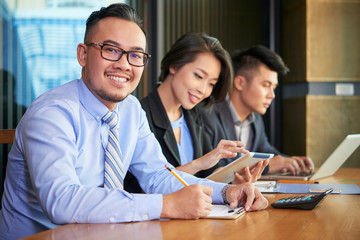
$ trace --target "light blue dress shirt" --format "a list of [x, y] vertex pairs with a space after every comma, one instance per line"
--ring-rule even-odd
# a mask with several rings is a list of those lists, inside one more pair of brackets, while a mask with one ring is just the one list
[[178, 119], [172, 122], [171, 123], [173, 129], [179, 128], [180, 130], [180, 143], [177, 143], [178, 148], [180, 157], [181, 165], [184, 165], [194, 160], [194, 151], [193, 142], [190, 131], [187, 125], [187, 123], [182, 110], [181, 111], [181, 117]]
[[[159, 144], [149, 128], [145, 114], [136, 98], [131, 95], [118, 104], [117, 111], [119, 118], [119, 138], [124, 166], [124, 172], [130, 171], [138, 179], [141, 186], [144, 191], [152, 194], [131, 194], [121, 189], [104, 190], [104, 151], [108, 138], [106, 124], [102, 123], [101, 118], [109, 110], [89, 90], [80, 78], [56, 88], [42, 95], [31, 104], [17, 127], [14, 144], [9, 154], [2, 206], [0, 213], [0, 239], [7, 239], [19, 238], [68, 223], [102, 223], [140, 221], [159, 218], [162, 210], [162, 194], [168, 194], [184, 187], [164, 166], [167, 162], [163, 155]], [[198, 183], [211, 186], [214, 190], [212, 198], [214, 203], [224, 203], [220, 193], [224, 184], [211, 182], [204, 179], [198, 179], [191, 175], [180, 172], [184, 179], [190, 184]]]

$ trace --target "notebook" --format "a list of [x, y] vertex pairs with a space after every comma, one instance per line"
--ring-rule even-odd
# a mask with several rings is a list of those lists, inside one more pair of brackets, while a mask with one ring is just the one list
[[213, 209], [208, 216], [202, 218], [224, 219], [236, 219], [242, 215], [246, 212], [243, 206], [233, 209], [231, 209], [229, 205], [213, 205]]
[[270, 173], [262, 175], [261, 180], [277, 180], [281, 179], [296, 180], [314, 180], [322, 178], [333, 175], [358, 147], [360, 144], [360, 134], [349, 134], [341, 143], [332, 153], [320, 167], [316, 172], [310, 173], [306, 172], [299, 174], [301, 175], [293, 176], [290, 172], [282, 173]]

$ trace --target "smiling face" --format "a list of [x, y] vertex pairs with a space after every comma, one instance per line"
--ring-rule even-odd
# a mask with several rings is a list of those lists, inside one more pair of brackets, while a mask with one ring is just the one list
[[175, 103], [179, 104], [185, 109], [191, 109], [199, 103], [206, 98], [210, 96], [214, 87], [218, 80], [220, 74], [221, 68], [221, 64], [219, 60], [213, 55], [209, 53], [200, 53], [193, 62], [186, 64], [180, 68], [176, 69], [171, 67], [169, 76], [172, 76], [171, 81], [171, 91], [173, 95]]
[[[115, 62], [104, 59], [101, 55], [101, 46], [79, 44], [77, 52], [79, 64], [83, 67], [82, 74], [83, 81], [91, 92], [104, 104], [112, 111], [117, 104], [129, 95], [138, 86], [144, 67], [134, 67], [128, 63], [126, 53], [119, 60]], [[87, 39], [87, 42], [98, 43], [108, 43], [119, 47], [127, 51], [136, 50], [145, 52], [146, 44], [146, 38], [143, 32], [136, 23], [115, 17], [109, 17], [101, 20], [93, 27]]]
[[[262, 63], [257, 69], [258, 70], [248, 74], [253, 77], [250, 79], [245, 79], [244, 76], [239, 87], [237, 87], [240, 94], [238, 95], [242, 110], [249, 114], [253, 112], [258, 113], [262, 115], [265, 114], [275, 96], [274, 90], [277, 86], [278, 82], [278, 76], [277, 72], [271, 70]], [[235, 78], [241, 77], [240, 75]]]

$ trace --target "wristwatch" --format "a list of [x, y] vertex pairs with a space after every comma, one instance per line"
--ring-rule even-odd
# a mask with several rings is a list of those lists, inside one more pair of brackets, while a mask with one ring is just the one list
[[224, 203], [230, 205], [230, 204], [227, 199], [226, 192], [230, 185], [225, 185], [222, 190], [221, 193], [221, 195], [223, 199]]

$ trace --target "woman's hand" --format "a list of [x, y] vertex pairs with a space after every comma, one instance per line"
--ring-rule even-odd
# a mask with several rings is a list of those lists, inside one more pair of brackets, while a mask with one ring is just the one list
[[236, 184], [240, 184], [246, 182], [255, 182], [260, 178], [262, 173], [264, 169], [269, 163], [269, 159], [267, 159], [263, 161], [259, 161], [254, 167], [253, 166], [250, 170], [248, 166], [247, 166], [240, 172], [239, 173], [237, 172], [234, 173], [234, 181], [231, 183]]
[[249, 151], [243, 148], [245, 144], [239, 141], [224, 140], [224, 139], [218, 143], [217, 147], [202, 157], [194, 160], [195, 162], [196, 160], [199, 167], [199, 170], [204, 170], [213, 167], [220, 159], [225, 158], [231, 158], [235, 157], [238, 153], [244, 153], [245, 155]]
[[190, 163], [177, 167], [176, 169], [190, 174], [194, 174], [199, 171], [208, 169], [212, 167], [217, 164], [220, 159], [225, 158], [231, 158], [235, 157], [238, 153], [242, 153], [247, 154], [249, 151], [243, 148], [245, 144], [239, 141], [223, 140], [218, 143], [217, 147], [208, 153], [201, 157], [190, 162]]

